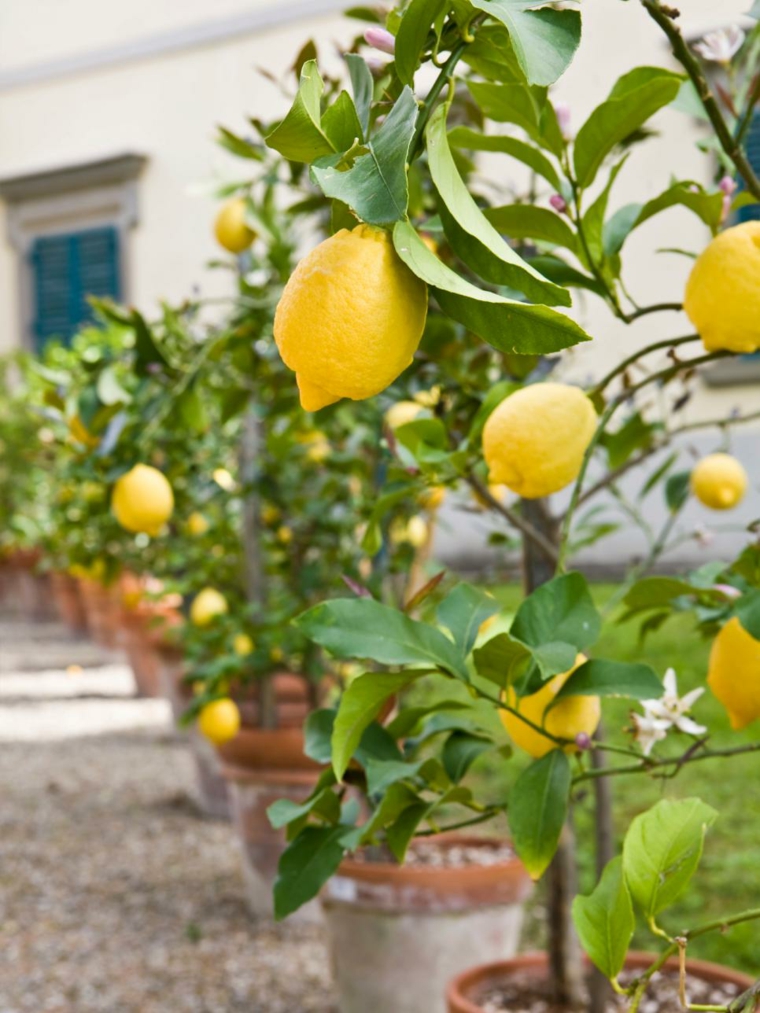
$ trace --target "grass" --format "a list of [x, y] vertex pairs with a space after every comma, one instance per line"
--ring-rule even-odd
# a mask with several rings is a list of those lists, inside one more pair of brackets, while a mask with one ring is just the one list
[[[760, 904], [760, 794], [758, 773], [760, 754], [750, 754], [733, 758], [708, 760], [685, 767], [675, 779], [663, 780], [640, 774], [615, 777], [613, 781], [615, 831], [618, 850], [631, 819], [661, 798], [699, 797], [719, 811], [719, 818], [708, 833], [702, 862], [685, 897], [662, 917], [663, 926], [672, 934]], [[594, 654], [619, 660], [648, 662], [661, 676], [669, 666], [676, 670], [680, 693], [705, 684], [709, 645], [701, 639], [690, 616], [672, 618], [641, 646], [636, 623], [607, 625]], [[688, 950], [691, 956], [714, 961], [760, 976], [760, 920], [695, 940]], [[708, 690], [694, 707], [693, 717], [711, 730], [714, 745], [732, 746], [760, 738], [757, 725], [741, 733], [732, 732], [724, 709]], [[526, 764], [524, 755], [494, 762], [492, 754], [477, 762], [472, 774], [491, 798], [504, 798], [517, 771]], [[581, 891], [588, 892], [594, 884], [593, 814], [590, 794], [575, 807]], [[608, 701], [603, 709], [609, 741], [625, 742], [631, 702]], [[515, 610], [521, 598], [519, 587], [502, 586], [492, 589], [507, 610]], [[633, 946], [660, 951], [661, 945], [647, 930], [638, 929]], [[663, 744], [663, 753], [675, 753], [689, 744], [684, 736], [677, 735]], [[531, 919], [528, 944], [541, 945], [541, 919]], [[598, 584], [593, 589], [599, 605], [613, 593], [611, 585]], [[536, 913], [540, 914], [541, 890], [536, 895]]]

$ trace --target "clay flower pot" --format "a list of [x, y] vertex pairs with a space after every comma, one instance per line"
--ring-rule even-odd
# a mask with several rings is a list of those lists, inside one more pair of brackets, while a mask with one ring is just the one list
[[[478, 1003], [488, 991], [518, 975], [528, 974], [545, 980], [548, 975], [548, 959], [546, 953], [528, 953], [512, 959], [474, 967], [460, 974], [451, 981], [447, 993], [447, 1013], [483, 1013], [484, 1007]], [[698, 960], [689, 960], [687, 964], [688, 974], [714, 984], [735, 985], [741, 993], [755, 982], [749, 976], [722, 966]], [[657, 959], [655, 955], [631, 952], [626, 962], [626, 968], [631, 971], [640, 971], [649, 967]], [[665, 965], [668, 969], [678, 970], [678, 959], [674, 958]]]
[[50, 577], [51, 592], [55, 606], [61, 619], [70, 629], [73, 633], [79, 635], [87, 632], [87, 619], [84, 605], [81, 595], [78, 581], [72, 576], [64, 572], [51, 572]]
[[121, 638], [121, 600], [118, 588], [113, 585], [107, 586], [97, 581], [79, 578], [80, 591], [86, 614], [88, 627], [94, 642], [106, 648], [111, 649], [119, 647]]
[[159, 599], [145, 597], [145, 589], [149, 584], [149, 580], [141, 580], [130, 574], [121, 579], [123, 644], [133, 671], [138, 697], [156, 697], [162, 695], [160, 644], [164, 644], [171, 630], [181, 625], [184, 621], [179, 609], [181, 598], [177, 595], [169, 595]]
[[[273, 913], [273, 887], [279, 860], [286, 843], [284, 830], [273, 830], [265, 812], [277, 799], [288, 798], [301, 803], [313, 790], [322, 768], [303, 754], [304, 742], [302, 727], [311, 707], [308, 686], [304, 678], [285, 672], [272, 675], [275, 697], [276, 727], [271, 729], [257, 728], [259, 717], [259, 688], [256, 684], [246, 687], [238, 700], [244, 725], [234, 739], [217, 749], [223, 763], [222, 772], [228, 786], [233, 821], [240, 843], [248, 905], [255, 918], [271, 918]], [[301, 909], [297, 916], [304, 920], [320, 918], [318, 902], [314, 902]]]
[[36, 572], [42, 557], [41, 553], [37, 548], [12, 551], [7, 560], [9, 567], [6, 600], [12, 614], [18, 618], [40, 622], [47, 622], [58, 618], [52, 596], [49, 575]]
[[345, 860], [325, 888], [322, 899], [328, 927], [340, 1013], [365, 1013], [370, 1010], [402, 1013], [445, 1013], [445, 987], [455, 971], [467, 968], [487, 954], [493, 959], [516, 952], [523, 918], [523, 905], [533, 886], [525, 870], [504, 841], [454, 834], [440, 836], [428, 845], [445, 849], [481, 850], [494, 856], [490, 862], [470, 860], [459, 864], [397, 864], [353, 859]]

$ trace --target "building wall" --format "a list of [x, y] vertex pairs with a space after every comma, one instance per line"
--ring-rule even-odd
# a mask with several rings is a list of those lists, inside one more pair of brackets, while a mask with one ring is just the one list
[[[208, 297], [226, 294], [230, 282], [225, 272], [208, 270], [206, 263], [218, 254], [209, 229], [215, 208], [213, 186], [240, 178], [246, 169], [212, 142], [217, 123], [245, 133], [247, 115], [270, 118], [284, 112], [289, 102], [275, 85], [257, 72], [257, 67], [282, 75], [305, 39], [313, 36], [333, 70], [338, 66], [336, 43], [348, 41], [360, 26], [337, 15], [342, 3], [325, 0], [133, 0], [129, 4], [86, 0], [4, 0], [0, 7], [0, 179], [130, 152], [146, 155], [148, 160], [139, 184], [139, 222], [129, 235], [129, 299], [149, 313], [160, 299], [181, 300], [195, 287]], [[639, 64], [668, 62], [665, 41], [637, 3], [583, 0], [584, 36], [581, 52], [559, 87], [559, 97], [571, 105], [575, 129], [621, 73]], [[644, 303], [671, 300], [681, 292], [690, 264], [686, 258], [655, 252], [662, 247], [700, 248], [707, 239], [706, 230], [686, 211], [674, 209], [644, 225], [624, 248], [625, 277], [630, 291]], [[683, 114], [666, 109], [653, 121], [660, 137], [636, 149], [613, 191], [611, 207], [650, 197], [666, 187], [671, 177], [710, 180], [711, 164], [694, 148], [700, 127]], [[647, 317], [630, 329], [616, 321], [594, 297], [578, 296], [575, 311], [595, 340], [568, 355], [565, 376], [581, 381], [608, 369], [636, 344], [689, 332], [687, 320], [677, 313]], [[17, 254], [6, 240], [5, 211], [0, 200], [0, 352], [19, 343], [19, 268]], [[683, 413], [684, 421], [758, 407], [757, 384], [715, 390], [703, 388]], [[740, 17], [748, 0], [721, 0], [717, 14], [714, 0], [682, 0], [684, 28], [691, 34]], [[482, 169], [503, 187], [520, 183], [514, 164], [490, 159]], [[741, 441], [742, 453], [753, 466], [752, 437]], [[483, 545], [473, 528], [466, 544]], [[696, 444], [710, 449], [714, 433]], [[757, 491], [747, 509], [758, 513]], [[633, 541], [622, 541], [617, 550], [629, 551]]]

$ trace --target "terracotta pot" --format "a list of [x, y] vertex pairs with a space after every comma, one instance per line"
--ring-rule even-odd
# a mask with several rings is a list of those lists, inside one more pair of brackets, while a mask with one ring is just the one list
[[50, 576], [51, 591], [54, 603], [61, 619], [75, 634], [81, 634], [87, 632], [87, 619], [78, 581], [69, 574], [62, 572], [52, 572]]
[[143, 619], [133, 610], [125, 608], [123, 614], [123, 645], [133, 672], [138, 697], [154, 697], [161, 696], [160, 675], [160, 661], [155, 645], [147, 632]]
[[[447, 993], [447, 1013], [483, 1013], [483, 1007], [478, 1004], [478, 996], [517, 973], [529, 972], [537, 977], [546, 978], [548, 974], [548, 959], [546, 953], [528, 953], [509, 960], [480, 965], [460, 974], [450, 982]], [[688, 960], [687, 967], [689, 973], [706, 981], [724, 984], [735, 984], [743, 991], [754, 983], [754, 979], [742, 973], [719, 965], [698, 960]], [[626, 962], [626, 968], [633, 971], [644, 970], [654, 962], [656, 955], [632, 952]], [[673, 958], [664, 966], [678, 970], [678, 958]], [[585, 962], [590, 968], [590, 963], [586, 957]]]
[[122, 612], [120, 594], [117, 586], [113, 585], [106, 586], [97, 581], [80, 578], [79, 585], [88, 625], [93, 640], [101, 646], [111, 649], [118, 647], [121, 640], [121, 617]]
[[231, 819], [228, 783], [222, 774], [222, 762], [217, 752], [205, 738], [198, 733], [194, 727], [181, 726], [179, 722], [191, 698], [190, 688], [184, 683], [185, 663], [181, 646], [161, 639], [160, 629], [166, 634], [166, 626], [152, 628], [148, 635], [157, 663], [158, 683], [159, 691], [170, 703], [177, 731], [188, 744], [194, 761], [196, 786], [195, 799], [199, 809], [204, 816], [216, 819]]
[[53, 601], [49, 575], [36, 572], [42, 556], [38, 549], [15, 550], [8, 556], [9, 578], [6, 593], [6, 603], [12, 615], [22, 619], [38, 622], [49, 622], [57, 619], [57, 612]]
[[138, 696], [154, 697], [163, 695], [160, 648], [167, 643], [168, 632], [185, 622], [177, 606], [182, 601], [176, 596], [167, 596], [161, 600], [144, 597], [147, 579], [138, 578], [132, 574], [124, 574], [120, 582], [122, 613], [123, 643], [134, 675]]
[[[340, 1013], [445, 1013], [445, 990], [451, 975], [489, 954], [492, 959], [516, 952], [523, 918], [523, 905], [533, 886], [520, 861], [512, 857], [490, 865], [474, 864], [457, 867], [411, 865], [401, 866], [381, 862], [345, 860], [324, 890], [322, 900], [326, 916]], [[462, 835], [447, 835], [436, 840], [441, 846], [494, 847], [494, 840]]]

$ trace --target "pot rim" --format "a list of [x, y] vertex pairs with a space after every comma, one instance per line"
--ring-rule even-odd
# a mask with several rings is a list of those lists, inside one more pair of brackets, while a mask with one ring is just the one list
[[[465, 865], [454, 867], [432, 866], [418, 866], [384, 862], [360, 860], [350, 857], [344, 859], [339, 867], [337, 875], [364, 881], [376, 882], [389, 879], [399, 884], [437, 878], [444, 873], [448, 878], [453, 874], [487, 873], [497, 869], [499, 877], [503, 875], [505, 869], [518, 868], [524, 872], [524, 866], [516, 855], [510, 841], [504, 837], [491, 837], [473, 834], [461, 834], [454, 831], [449, 833], [441, 833], [432, 838], [436, 842], [451, 846], [481, 846], [493, 848], [507, 845], [513, 852], [511, 858], [488, 865]], [[527, 871], [524, 876], [529, 880]]]
[[[448, 1013], [483, 1013], [483, 1008], [472, 1002], [466, 995], [466, 991], [475, 984], [490, 977], [504, 978], [517, 971], [532, 968], [545, 968], [548, 964], [548, 954], [542, 951], [532, 951], [498, 963], [479, 965], [456, 976], [448, 985], [446, 995]], [[687, 971], [707, 981], [732, 983], [747, 989], [754, 983], [754, 979], [740, 971], [700, 959], [687, 959]], [[657, 959], [657, 955], [641, 951], [631, 951], [626, 959], [625, 968], [637, 970], [649, 967]], [[677, 970], [679, 966], [679, 957], [671, 957], [663, 967]], [[591, 966], [589, 958], [584, 955], [584, 964]]]

